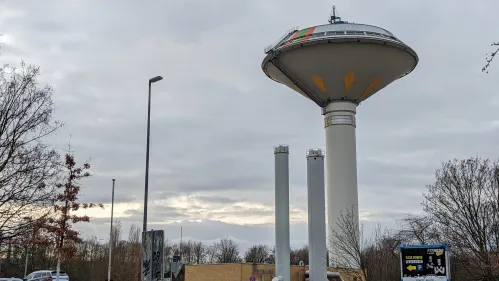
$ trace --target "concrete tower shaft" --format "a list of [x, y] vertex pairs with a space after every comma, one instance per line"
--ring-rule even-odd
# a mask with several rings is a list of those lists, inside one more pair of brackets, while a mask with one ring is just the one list
[[[342, 214], [347, 216], [347, 212], [353, 212], [353, 218], [357, 224], [359, 223], [358, 214], [357, 164], [356, 161], [356, 125], [355, 118], [357, 104], [345, 101], [343, 102], [336, 102], [328, 104], [323, 110], [326, 140], [327, 198], [328, 232], [330, 238], [334, 230], [340, 233], [343, 231], [337, 226], [338, 219]], [[333, 257], [334, 253], [329, 253]]]
[[275, 234], [276, 256], [276, 275], [282, 277], [280, 280], [285, 281], [290, 281], [290, 234], [289, 211], [289, 147], [284, 145], [279, 145], [274, 147], [275, 163]]

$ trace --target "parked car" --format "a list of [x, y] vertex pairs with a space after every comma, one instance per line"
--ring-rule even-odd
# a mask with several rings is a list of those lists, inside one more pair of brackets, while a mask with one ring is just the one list
[[18, 278], [10, 277], [12, 278], [0, 278], [0, 281], [23, 281], [22, 279]]
[[[39, 270], [41, 271], [37, 271], [33, 272], [27, 276], [22, 280], [26, 281], [56, 281], [57, 277], [56, 278], [57, 272], [53, 270]], [[66, 272], [60, 270], [59, 275], [59, 281], [69, 281], [69, 277]]]

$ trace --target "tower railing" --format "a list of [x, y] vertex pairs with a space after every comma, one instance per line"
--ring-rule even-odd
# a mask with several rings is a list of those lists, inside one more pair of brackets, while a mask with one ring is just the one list
[[290, 35], [296, 31], [298, 31], [299, 27], [298, 26], [294, 26], [294, 27], [290, 29], [283, 35], [273, 44], [268, 45], [264, 50], [265, 53], [268, 53], [277, 46], [285, 39], [290, 36]]

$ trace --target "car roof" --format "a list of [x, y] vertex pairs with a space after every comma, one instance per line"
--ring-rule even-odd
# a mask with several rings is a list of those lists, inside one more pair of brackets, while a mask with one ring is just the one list
[[[55, 270], [37, 270], [39, 271], [35, 271], [29, 274], [40, 273], [50, 273], [54, 271]], [[65, 272], [61, 270], [60, 272]]]
[[[52, 274], [56, 274], [56, 270], [39, 270], [37, 271], [32, 272], [29, 274], [44, 273], [48, 273], [52, 275]], [[61, 270], [58, 272], [62, 274], [68, 274], [65, 271]]]

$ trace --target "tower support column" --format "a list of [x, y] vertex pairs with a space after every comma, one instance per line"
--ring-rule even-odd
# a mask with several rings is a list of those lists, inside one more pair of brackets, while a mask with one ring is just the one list
[[327, 281], [327, 249], [326, 238], [325, 199], [324, 166], [324, 155], [321, 149], [310, 149], [307, 153], [307, 186], [308, 208], [308, 231], [309, 253], [309, 281]]
[[279, 145], [274, 147], [275, 161], [275, 226], [276, 264], [276, 276], [280, 276], [282, 281], [290, 281], [290, 234], [289, 211], [289, 147], [285, 145]]
[[[341, 215], [346, 216], [347, 212], [352, 215], [351, 218], [358, 227], [359, 222], [358, 215], [357, 163], [356, 162], [356, 124], [355, 117], [357, 104], [349, 101], [336, 101], [330, 103], [322, 109], [324, 120], [326, 140], [326, 170], [327, 204], [328, 236], [330, 239], [334, 232], [343, 232], [338, 226], [338, 220]], [[330, 251], [330, 258], [334, 258], [335, 253]], [[349, 266], [356, 266], [354, 263]]]

